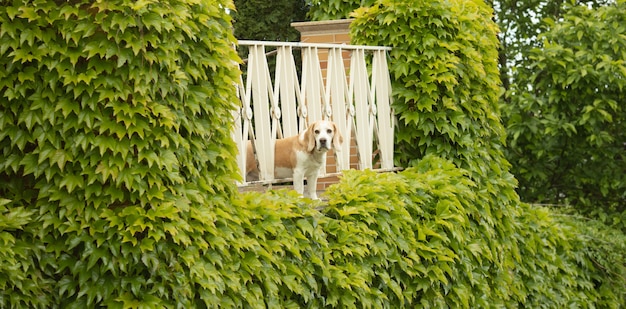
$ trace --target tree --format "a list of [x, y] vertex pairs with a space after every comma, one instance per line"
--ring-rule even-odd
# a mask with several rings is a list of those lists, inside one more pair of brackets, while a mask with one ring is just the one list
[[540, 48], [533, 49], [528, 55], [528, 66], [518, 68], [517, 82], [506, 96], [512, 102], [504, 106], [510, 142], [509, 159], [514, 162], [513, 169], [520, 183], [519, 192], [524, 200], [542, 203], [571, 204], [587, 212], [594, 212], [598, 210], [621, 213], [621, 222], [626, 218], [626, 144], [626, 106], [626, 2], [619, 0], [617, 4], [591, 9], [585, 6], [574, 6], [558, 21], [548, 21], [549, 30], [540, 36], [542, 43]]
[[375, 0], [312, 0], [311, 10], [309, 12], [309, 16], [314, 20], [323, 20], [342, 19], [349, 18], [353, 11], [361, 7], [370, 7], [377, 1]]
[[[244, 40], [281, 41], [295, 42], [300, 41], [300, 33], [294, 28], [290, 26], [292, 22], [304, 21], [307, 19], [306, 15], [310, 6], [307, 0], [285, 0], [275, 1], [253, 0], [234, 0], [236, 10], [232, 12], [234, 32], [237, 39]], [[238, 46], [238, 53], [245, 63], [248, 55], [248, 48], [244, 46]], [[267, 59], [271, 74], [273, 75], [276, 63], [276, 57]], [[297, 63], [301, 61], [301, 56], [299, 53], [294, 56]]]
[[236, 192], [235, 146], [231, 139], [231, 112], [235, 109], [236, 95], [233, 85], [239, 77], [231, 23], [227, 10], [234, 8], [225, 0], [207, 2], [179, 0], [151, 1], [66, 1], [3, 1], [0, 10], [0, 253], [0, 307], [82, 308], [95, 307], [194, 307], [208, 304], [216, 296], [208, 285], [209, 276], [202, 266], [207, 260], [210, 235], [217, 235], [215, 221], [210, 216], [212, 207], [227, 205], [229, 196]]
[[233, 25], [236, 38], [244, 40], [287, 41], [299, 41], [300, 33], [290, 25], [292, 22], [305, 21], [309, 6], [306, 0], [283, 0], [275, 1], [253, 0], [235, 0], [234, 2], [236, 9], [232, 14], [234, 20]]
[[548, 25], [547, 20], [558, 20], [574, 5], [598, 7], [615, 2], [611, 0], [559, 0], [555, 1], [537, 0], [511, 1], [487, 1], [494, 10], [494, 18], [500, 29], [498, 36], [500, 41], [499, 58], [499, 64], [503, 86], [508, 91], [511, 83], [524, 82], [517, 79], [515, 67], [523, 66], [531, 49], [538, 47], [541, 41], [536, 38]]

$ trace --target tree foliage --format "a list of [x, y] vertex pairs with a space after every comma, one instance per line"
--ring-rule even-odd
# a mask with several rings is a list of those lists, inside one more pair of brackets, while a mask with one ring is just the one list
[[234, 21], [233, 23], [235, 36], [239, 39], [252, 40], [279, 41], [299, 41], [299, 32], [291, 26], [291, 22], [305, 21], [309, 6], [306, 0], [281, 0], [275, 1], [253, 0], [234, 0], [236, 9], [232, 14]]
[[558, 20], [574, 5], [597, 7], [613, 3], [613, 0], [559, 0], [553, 1], [539, 0], [505, 1], [489, 0], [489, 5], [494, 8], [494, 18], [500, 29], [498, 36], [500, 41], [499, 56], [499, 63], [503, 87], [508, 90], [511, 83], [525, 82], [520, 80], [515, 69], [518, 66], [524, 66], [532, 49], [540, 46], [541, 42], [538, 37], [548, 26], [548, 20]]
[[212, 207], [227, 203], [228, 197], [236, 192], [234, 181], [237, 176], [234, 156], [236, 149], [230, 137], [231, 115], [236, 98], [233, 86], [238, 77], [237, 62], [228, 9], [233, 9], [229, 1], [200, 2], [196, 1], [3, 1], [0, 10], [0, 220], [1, 263], [0, 270], [0, 307], [137, 307], [139, 303], [149, 306], [194, 306], [211, 298], [209, 275], [200, 267], [211, 245], [208, 235], [218, 233], [210, 215]]
[[377, 1], [375, 0], [311, 0], [311, 9], [308, 13], [312, 20], [323, 20], [342, 19], [349, 18], [353, 11], [361, 7], [370, 7]]
[[[290, 23], [307, 20], [307, 13], [310, 6], [308, 0], [282, 0], [276, 1], [254, 0], [234, 0], [236, 8], [232, 13], [234, 33], [237, 39], [244, 40], [279, 41], [294, 42], [300, 41], [300, 35], [299, 31], [292, 27]], [[239, 56], [244, 59], [244, 65], [246, 65], [249, 51], [246, 46], [238, 46], [237, 49]], [[274, 76], [277, 57], [268, 57], [268, 64], [270, 69], [270, 74]], [[301, 63], [301, 56], [298, 52], [294, 57], [297, 63]], [[268, 55], [272, 52], [272, 48], [269, 48]]]
[[509, 159], [514, 163], [514, 171], [520, 182], [519, 192], [524, 200], [542, 203], [571, 204], [587, 212], [621, 212], [621, 219], [615, 218], [617, 224], [626, 218], [626, 138], [626, 114], [624, 103], [626, 99], [626, 2], [621, 1], [617, 4], [594, 9], [583, 6], [574, 7], [559, 21], [549, 22], [550, 30], [541, 36], [542, 46], [529, 53], [529, 66], [518, 68], [520, 82], [513, 86], [507, 96], [511, 102], [504, 107], [510, 139]]

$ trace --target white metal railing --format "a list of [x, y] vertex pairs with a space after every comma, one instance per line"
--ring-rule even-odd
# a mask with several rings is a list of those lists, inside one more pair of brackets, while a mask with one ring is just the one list
[[[274, 182], [274, 147], [276, 139], [295, 135], [304, 130], [308, 124], [321, 119], [327, 119], [335, 122], [345, 138], [341, 150], [335, 152], [336, 172], [350, 168], [351, 145], [356, 144], [359, 169], [393, 170], [394, 117], [391, 108], [391, 88], [386, 53], [391, 48], [375, 46], [359, 46], [340, 44], [321, 44], [286, 42], [242, 41], [238, 44], [249, 48], [245, 85], [242, 77], [237, 87], [242, 109], [234, 115], [236, 119], [233, 137], [239, 149], [238, 164], [245, 181], [246, 153], [247, 141], [252, 139], [256, 152], [259, 170], [258, 182], [267, 183]], [[274, 80], [272, 80], [267, 59], [267, 47], [276, 48], [276, 63]], [[302, 55], [302, 77], [299, 81], [293, 49], [299, 49]], [[318, 55], [323, 50], [327, 50], [328, 56], [325, 80]], [[373, 160], [375, 151], [379, 160], [375, 166]], [[349, 60], [349, 72], [346, 72], [345, 62]], [[323, 168], [321, 175], [327, 174]]]

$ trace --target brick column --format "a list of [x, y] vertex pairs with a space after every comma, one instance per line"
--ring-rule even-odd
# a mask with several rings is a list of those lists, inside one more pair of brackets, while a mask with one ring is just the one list
[[[306, 43], [325, 43], [350, 44], [349, 26], [353, 19], [343, 19], [341, 20], [315, 21], [311, 22], [295, 22], [290, 25], [297, 29], [301, 34], [301, 42]], [[350, 152], [350, 168], [358, 169], [358, 158], [355, 140], [352, 138]], [[318, 181], [318, 190], [325, 190], [327, 186], [338, 182], [338, 178], [335, 176], [320, 178]], [[327, 65], [328, 55], [327, 50], [321, 49], [318, 53], [323, 76], [325, 77]], [[334, 153], [332, 150], [327, 157], [327, 172], [332, 173], [336, 172], [336, 163]], [[346, 72], [349, 72], [350, 65], [349, 60], [349, 52], [345, 52], [344, 59]]]
[[[297, 29], [301, 33], [301, 37], [300, 41], [303, 43], [323, 43], [346, 44], [350, 44], [349, 27], [353, 19], [342, 19], [340, 20], [314, 21], [312, 22], [297, 22], [291, 23], [291, 26]], [[320, 49], [318, 52], [319, 59], [323, 77], [325, 78], [328, 58], [328, 52], [324, 49]], [[345, 63], [346, 72], [348, 72], [350, 64], [348, 60], [346, 60]], [[349, 59], [349, 52], [345, 51], [343, 57]]]
[[340, 20], [317, 21], [307, 22], [297, 22], [291, 23], [291, 26], [297, 29], [301, 34], [301, 42], [306, 43], [343, 43], [348, 44], [350, 43], [349, 26], [353, 19], [342, 19]]

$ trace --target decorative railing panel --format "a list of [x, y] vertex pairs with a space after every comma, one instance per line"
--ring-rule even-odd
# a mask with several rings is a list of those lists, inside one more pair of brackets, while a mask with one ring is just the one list
[[[391, 86], [387, 64], [387, 47], [280, 42], [239, 41], [239, 45], [248, 47], [249, 52], [243, 78], [237, 88], [242, 108], [236, 115], [235, 128], [233, 135], [240, 151], [237, 159], [241, 172], [245, 175], [247, 141], [251, 140], [259, 169], [259, 182], [266, 183], [277, 181], [274, 177], [274, 147], [276, 139], [297, 134], [306, 129], [308, 124], [321, 119], [334, 120], [344, 137], [344, 142], [340, 151], [334, 151], [337, 172], [350, 168], [352, 154], [356, 157], [356, 167], [360, 169], [393, 170], [394, 117], [391, 108]], [[268, 60], [269, 54], [276, 58], [274, 71], [270, 71]], [[302, 66], [297, 66], [294, 56], [295, 52], [301, 52]], [[268, 53], [268, 48], [275, 48], [274, 52]], [[323, 176], [327, 171], [321, 171]]]

